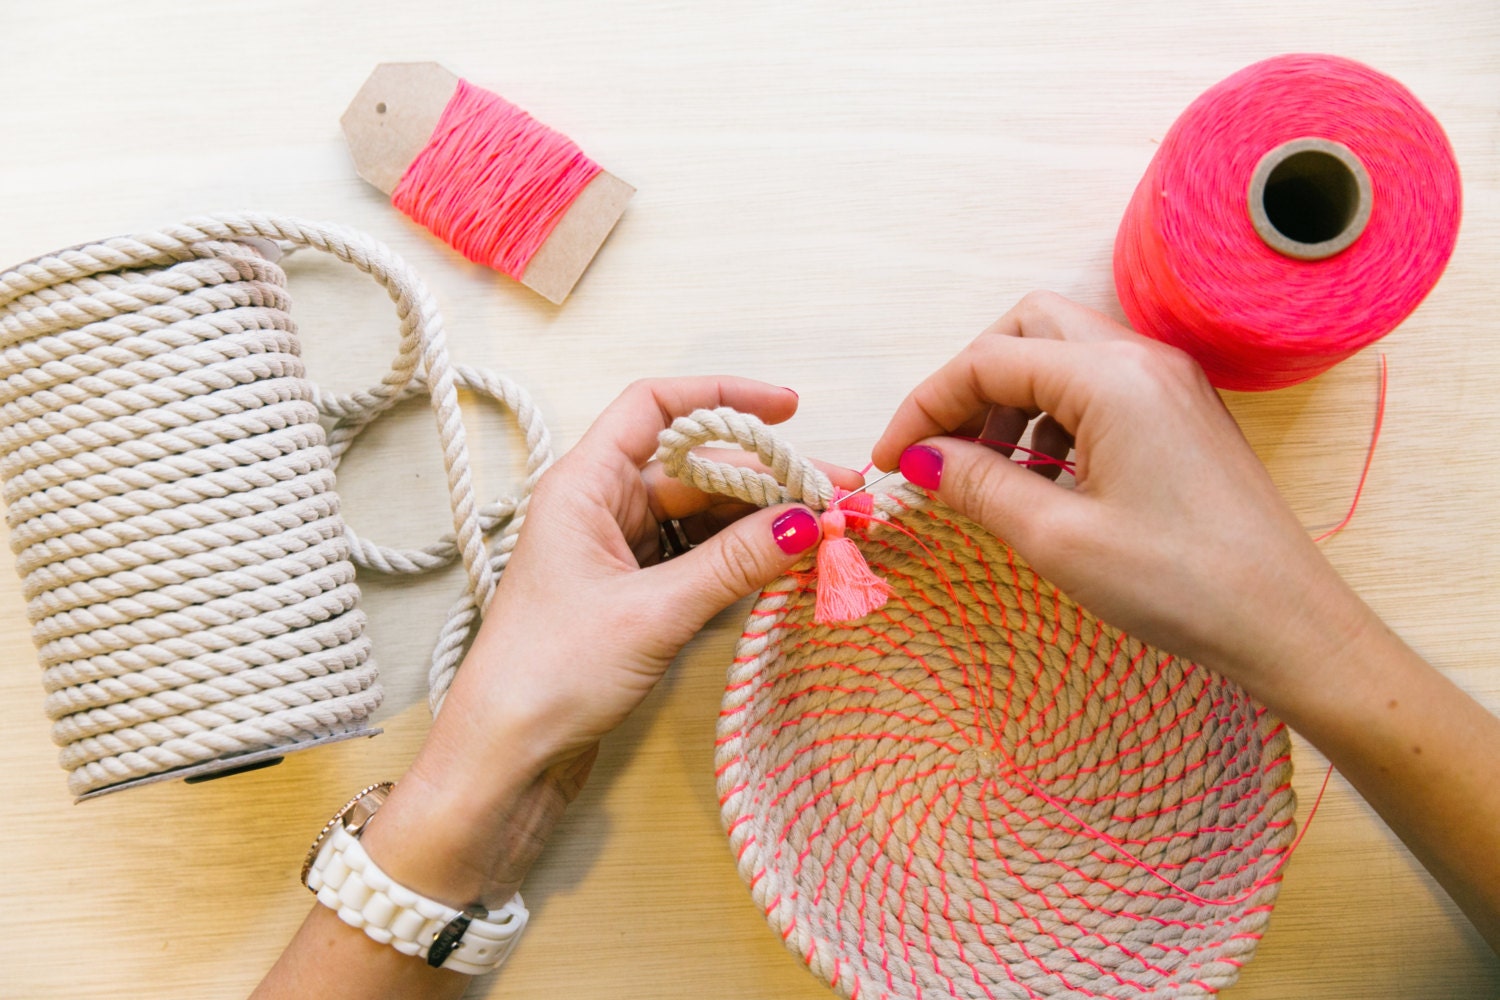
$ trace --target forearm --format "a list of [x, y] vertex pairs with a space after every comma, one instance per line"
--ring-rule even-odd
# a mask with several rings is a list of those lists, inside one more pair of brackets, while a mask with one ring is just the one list
[[452, 1000], [463, 995], [472, 977], [461, 973], [428, 967], [425, 963], [379, 943], [341, 921], [333, 910], [315, 904], [286, 950], [254, 992], [250, 1000], [322, 996], [360, 998], [364, 1000], [398, 1000], [402, 998], [424, 998], [428, 1000]]
[[1500, 746], [1500, 721], [1414, 652], [1366, 609], [1362, 626], [1305, 646], [1310, 656], [1285, 664], [1278, 682], [1253, 690], [1284, 720], [1318, 747], [1372, 806], [1458, 904], [1493, 948], [1500, 952]]

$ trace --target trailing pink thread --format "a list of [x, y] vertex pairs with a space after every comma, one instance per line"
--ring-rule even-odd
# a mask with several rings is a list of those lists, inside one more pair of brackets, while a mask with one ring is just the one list
[[587, 157], [572, 140], [542, 124], [501, 97], [461, 80], [425, 147], [413, 161], [392, 194], [392, 204], [470, 260], [498, 270], [517, 280], [582, 190], [599, 174], [602, 168]]
[[[1267, 390], [1304, 382], [1385, 335], [1411, 313], [1437, 282], [1453, 250], [1459, 228], [1461, 193], [1456, 159], [1441, 126], [1410, 92], [1394, 80], [1359, 63], [1331, 56], [1287, 55], [1252, 65], [1209, 89], [1169, 129], [1126, 209], [1115, 243], [1114, 268], [1117, 295], [1136, 330], [1191, 353], [1217, 387], [1236, 390]], [[1262, 156], [1286, 143], [1308, 138], [1341, 144], [1364, 166], [1370, 191], [1368, 224], [1349, 247], [1321, 260], [1296, 259], [1278, 252], [1257, 234], [1249, 210], [1249, 185]]]
[[973, 436], [955, 435], [958, 440], [981, 444], [994, 449], [1003, 449], [1022, 452], [1028, 458], [1012, 460], [1017, 464], [1029, 468], [1041, 466], [1056, 467], [1070, 474], [1074, 474], [1076, 469], [1073, 463], [1064, 458], [1058, 458], [1041, 451], [1017, 444]]
[[821, 624], [853, 621], [883, 607], [890, 597], [891, 590], [884, 580], [872, 572], [855, 542], [845, 536], [847, 514], [869, 518], [873, 517], [873, 498], [867, 493], [851, 494], [837, 489], [834, 504], [820, 516], [821, 539], [816, 558], [817, 575], [814, 620]]
[[1349, 509], [1343, 519], [1332, 528], [1316, 537], [1313, 541], [1319, 543], [1339, 533], [1350, 523], [1354, 516], [1367, 480], [1382, 428], [1386, 403], [1388, 376], [1388, 364], [1386, 356], [1382, 353], [1379, 387], [1375, 419], [1365, 460]]

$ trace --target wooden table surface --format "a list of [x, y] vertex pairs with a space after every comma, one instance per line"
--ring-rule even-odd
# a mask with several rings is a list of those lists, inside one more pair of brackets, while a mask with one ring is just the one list
[[[1500, 7], [1492, 0], [1270, 0], [1257, 4], [986, 2], [908, 4], [761, 0], [427, 4], [266, 0], [255, 5], [75, 2], [0, 10], [0, 265], [98, 237], [151, 229], [211, 210], [254, 209], [335, 221], [369, 231], [409, 258], [436, 290], [458, 360], [497, 368], [531, 388], [564, 448], [631, 378], [727, 371], [796, 387], [804, 405], [786, 432], [806, 453], [859, 466], [900, 396], [1030, 288], [1049, 287], [1118, 316], [1109, 263], [1116, 224], [1161, 135], [1192, 98], [1233, 71], [1275, 53], [1322, 50], [1365, 61], [1405, 82], [1446, 125], [1464, 172], [1465, 218], [1455, 257], [1430, 299], [1382, 345], [1392, 372], [1385, 427], [1360, 511], [1326, 553], [1401, 635], [1494, 711], [1500, 707], [1500, 334]], [[296, 871], [312, 834], [354, 788], [401, 771], [425, 732], [424, 660], [459, 577], [363, 586], [387, 693], [380, 737], [297, 754], [272, 769], [195, 786], [169, 782], [74, 806], [56, 763], [13, 559], [0, 557], [0, 997], [239, 997], [272, 961], [310, 904]], [[720, 683], [746, 606], [740, 604], [692, 643], [660, 691], [617, 735], [526, 886], [535, 924], [510, 965], [471, 996], [822, 998], [830, 995], [768, 931], [736, 874], [720, 825], [710, 761]], [[355, 176], [337, 127], [342, 110], [377, 61], [435, 59], [563, 131], [640, 192], [574, 295], [561, 309], [461, 259], [401, 217]], [[1336, 777], [1287, 877], [1267, 938], [1229, 998], [1500, 997], [1500, 963], [1367, 807]], [[1379, 363], [1373, 350], [1296, 389], [1228, 401], [1308, 527], [1332, 525], [1346, 509], [1369, 440]], [[431, 417], [412, 404], [377, 426], [340, 472], [348, 520], [384, 541], [416, 543], [440, 534], [446, 517]], [[287, 263], [312, 375], [345, 390], [374, 381], [393, 351], [396, 331], [384, 295], [354, 271], [301, 254]], [[518, 480], [522, 447], [504, 417], [474, 406], [471, 431], [485, 496]], [[1305, 811], [1324, 772], [1320, 757], [1298, 741], [1296, 785]]]

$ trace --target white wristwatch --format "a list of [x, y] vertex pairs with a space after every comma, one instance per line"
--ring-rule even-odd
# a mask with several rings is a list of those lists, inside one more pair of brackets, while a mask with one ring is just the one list
[[395, 786], [389, 781], [364, 788], [329, 820], [311, 847], [303, 867], [302, 882], [316, 894], [318, 901], [336, 912], [340, 919], [382, 944], [388, 944], [404, 954], [423, 958], [430, 965], [476, 976], [493, 970], [507, 959], [528, 922], [528, 912], [519, 894], [498, 910], [488, 911], [477, 904], [460, 910], [429, 899], [393, 881], [369, 857], [358, 839], [361, 831]]

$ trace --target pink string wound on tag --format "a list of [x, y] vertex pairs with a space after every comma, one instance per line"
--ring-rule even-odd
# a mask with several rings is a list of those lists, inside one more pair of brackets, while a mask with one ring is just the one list
[[340, 120], [359, 175], [392, 198], [393, 206], [472, 261], [506, 274], [555, 304], [564, 301], [620, 217], [635, 189], [590, 160], [575, 143], [498, 95], [461, 79], [437, 63], [382, 63], [372, 74]]

